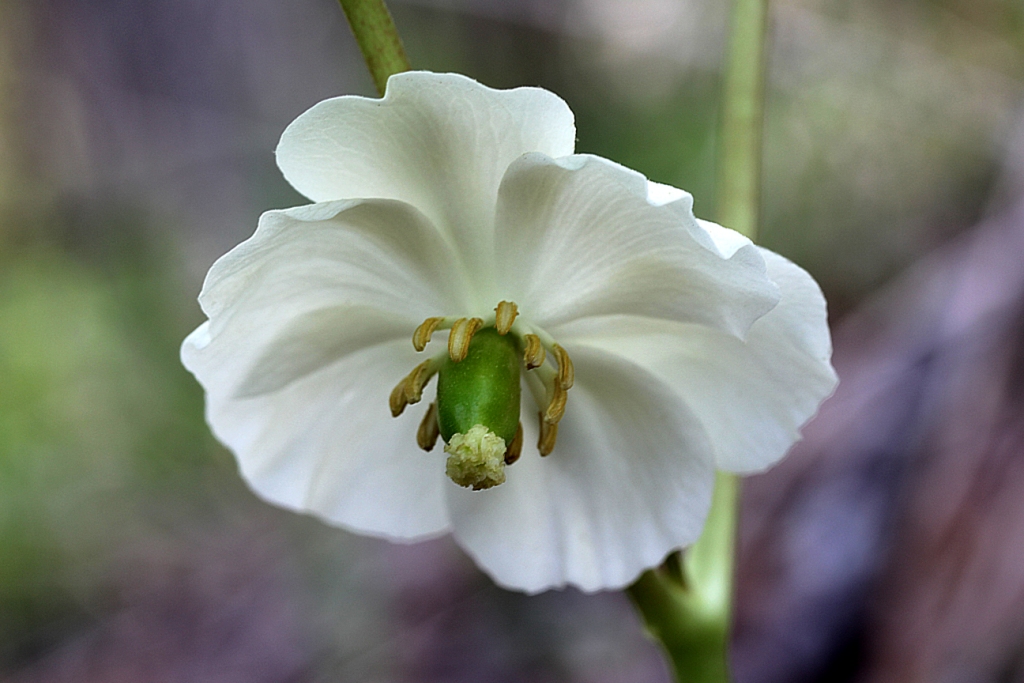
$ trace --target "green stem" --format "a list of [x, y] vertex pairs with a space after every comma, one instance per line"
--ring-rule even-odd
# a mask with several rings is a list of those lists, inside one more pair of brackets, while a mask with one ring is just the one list
[[717, 196], [716, 219], [722, 224], [755, 239], [760, 205], [760, 182], [763, 122], [767, 11], [768, 0], [734, 0], [728, 54], [723, 86], [720, 143], [716, 184]]
[[[730, 679], [728, 664], [740, 482], [736, 475], [721, 472], [717, 475], [712, 505], [702, 536], [682, 557], [674, 553], [662, 567], [645, 572], [627, 591], [639, 610], [650, 633], [663, 645], [680, 683], [727, 683]], [[767, 0], [734, 0], [724, 81], [717, 184], [717, 221], [755, 239], [759, 212], [767, 14]]]
[[380, 95], [384, 94], [388, 78], [393, 74], [409, 70], [410, 65], [400, 38], [391, 16], [383, 0], [339, 0]]
[[662, 567], [645, 572], [627, 591], [637, 606], [650, 633], [663, 647], [673, 667], [677, 681], [681, 683], [726, 683], [730, 680], [728, 670], [728, 649], [731, 615], [734, 556], [739, 481], [734, 474], [718, 473], [712, 506], [704, 532], [698, 542], [688, 549], [681, 561], [678, 554], [671, 556]]

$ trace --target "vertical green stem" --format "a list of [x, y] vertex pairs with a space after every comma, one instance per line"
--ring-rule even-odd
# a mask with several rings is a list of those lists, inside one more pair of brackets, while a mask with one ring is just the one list
[[706, 608], [719, 617], [727, 637], [731, 619], [736, 540], [740, 481], [735, 474], [719, 472], [716, 479], [712, 505], [702, 536], [685, 554], [683, 564], [684, 576], [699, 594]]
[[339, 0], [379, 93], [383, 96], [388, 78], [395, 73], [410, 70], [410, 65], [400, 38], [391, 16], [383, 0]]
[[729, 682], [728, 649], [731, 616], [738, 480], [734, 475], [718, 473], [711, 510], [702, 537], [681, 557], [674, 553], [662, 567], [645, 572], [636, 583], [629, 587], [628, 593], [638, 608], [650, 633], [661, 643], [671, 663], [677, 680], [681, 683], [725, 683]]
[[734, 0], [728, 54], [723, 87], [720, 144], [716, 182], [717, 200], [716, 221], [755, 240], [760, 206], [760, 180], [763, 124], [767, 10], [767, 0]]
[[[726, 683], [730, 680], [728, 663], [740, 481], [736, 475], [721, 472], [717, 475], [712, 505], [702, 536], [682, 557], [673, 554], [662, 567], [644, 573], [628, 591], [653, 636], [663, 645], [680, 683]], [[758, 224], [764, 94], [767, 0], [734, 0], [722, 100], [722, 115], [718, 161], [716, 218], [720, 223], [755, 239]]]

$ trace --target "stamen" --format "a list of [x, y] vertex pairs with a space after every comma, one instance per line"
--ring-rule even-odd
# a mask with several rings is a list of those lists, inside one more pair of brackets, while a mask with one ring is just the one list
[[421, 449], [428, 452], [432, 450], [438, 440], [440, 433], [440, 429], [437, 417], [437, 406], [436, 402], [432, 402], [428, 408], [418, 428], [416, 437], [417, 443]]
[[537, 447], [541, 457], [549, 455], [553, 450], [557, 437], [558, 427], [558, 423], [548, 423], [544, 418], [544, 414], [539, 412], [540, 432]]
[[567, 390], [573, 386], [574, 382], [574, 366], [567, 352], [561, 346], [556, 343], [552, 347], [558, 366], [558, 384], [562, 389]]
[[430, 340], [432, 335], [438, 327], [445, 319], [444, 317], [432, 317], [427, 319], [415, 329], [412, 340], [414, 348], [419, 352], [423, 351]]
[[419, 364], [404, 378], [395, 386], [389, 397], [389, 407], [394, 418], [400, 416], [407, 405], [419, 402], [422, 396], [422, 390], [439, 368], [438, 358], [431, 358]]
[[518, 314], [518, 306], [513, 302], [505, 301], [501, 301], [495, 309], [496, 315], [496, 329], [500, 335], [504, 335], [508, 333], [511, 328], [514, 321]]
[[483, 324], [483, 320], [479, 318], [460, 318], [453, 323], [449, 337], [448, 345], [449, 355], [453, 362], [459, 362], [463, 360], [468, 353], [471, 340], [473, 336], [480, 328]]
[[535, 334], [527, 334], [522, 338], [525, 344], [524, 357], [524, 361], [528, 371], [541, 366], [544, 362], [546, 357], [546, 352], [539, 337]]
[[[537, 448], [541, 456], [548, 456], [555, 447], [559, 423], [565, 414], [569, 389], [573, 387], [575, 378], [574, 365], [567, 351], [543, 330], [518, 320], [519, 311], [516, 303], [503, 300], [495, 307], [495, 317], [485, 319], [473, 317], [430, 317], [417, 327], [412, 338], [414, 349], [424, 351], [435, 331], [449, 329], [448, 356], [454, 364], [467, 359], [474, 335], [487, 325], [487, 340], [498, 340], [515, 330], [516, 340], [502, 342], [522, 350], [525, 369], [537, 371], [522, 375], [540, 409]], [[448, 474], [457, 484], [478, 490], [496, 485], [504, 481], [503, 467], [517, 462], [521, 456], [524, 438], [523, 425], [518, 421], [514, 436], [508, 444], [482, 424], [475, 424], [464, 433], [448, 427], [445, 449], [449, 456], [445, 466]], [[388, 403], [394, 417], [400, 416], [407, 406], [419, 402], [430, 378], [446, 365], [443, 355], [418, 364], [391, 392]], [[424, 451], [431, 451], [442, 436], [443, 412], [436, 401], [429, 405], [415, 434], [417, 443]], [[506, 434], [510, 431], [511, 419], [500, 429]], [[490, 335], [490, 325], [502, 337]], [[546, 363], [550, 354], [552, 363]]]
[[509, 445], [504, 455], [504, 461], [506, 465], [510, 465], [517, 461], [520, 457], [524, 438], [523, 433], [523, 427], [521, 421], [517, 427], [517, 431], [512, 441]]
[[397, 417], [401, 415], [408, 404], [405, 394], [405, 378], [394, 387], [389, 398], [389, 406], [393, 417]]
[[567, 399], [567, 391], [559, 384], [555, 384], [552, 397], [547, 407], [543, 413], [543, 422], [550, 424], [557, 424], [562, 418], [565, 411]]
[[432, 358], [420, 364], [409, 374], [405, 380], [405, 397], [408, 404], [414, 404], [420, 401], [422, 396], [422, 390], [436, 371], [432, 366], [435, 364]]
[[526, 385], [539, 409], [543, 410], [549, 401], [548, 397], [552, 394], [552, 381], [544, 379], [545, 370], [550, 370], [550, 368], [541, 368], [534, 372], [528, 373], [522, 376], [526, 381]]

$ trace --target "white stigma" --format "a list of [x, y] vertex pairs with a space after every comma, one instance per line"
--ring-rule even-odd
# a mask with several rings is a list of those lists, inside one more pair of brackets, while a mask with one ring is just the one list
[[446, 464], [446, 472], [449, 478], [458, 485], [476, 490], [487, 489], [505, 482], [506, 478], [504, 470], [506, 446], [504, 440], [496, 435], [483, 425], [477, 424], [468, 430], [466, 434], [454, 434], [444, 448], [449, 455]]

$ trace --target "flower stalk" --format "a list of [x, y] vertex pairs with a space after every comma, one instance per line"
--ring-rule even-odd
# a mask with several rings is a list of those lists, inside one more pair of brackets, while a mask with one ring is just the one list
[[759, 208], [766, 59], [767, 0], [734, 0], [726, 65], [723, 84], [721, 124], [716, 183], [716, 221], [756, 241]]
[[717, 477], [712, 506], [704, 532], [698, 542], [683, 553], [673, 553], [661, 567], [647, 571], [626, 591], [639, 609], [650, 634], [663, 646], [679, 683], [724, 683], [729, 681], [728, 648], [731, 615], [735, 540], [739, 481], [735, 475], [720, 472]]
[[[731, 626], [740, 482], [735, 474], [718, 472], [712, 505], [702, 536], [685, 554], [673, 553], [662, 567], [645, 572], [627, 591], [640, 612], [650, 633], [663, 645], [680, 683], [725, 683], [729, 681], [728, 649]], [[756, 239], [759, 211], [766, 56], [767, 0], [734, 0], [723, 88], [717, 176], [716, 220], [750, 238]]]
[[339, 0], [362, 53], [379, 94], [384, 95], [387, 80], [391, 75], [410, 69], [410, 65], [400, 38], [390, 13], [383, 0]]

